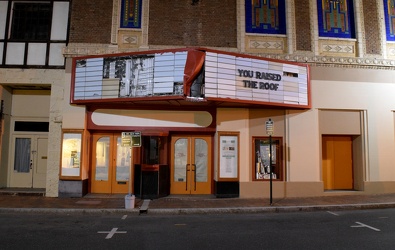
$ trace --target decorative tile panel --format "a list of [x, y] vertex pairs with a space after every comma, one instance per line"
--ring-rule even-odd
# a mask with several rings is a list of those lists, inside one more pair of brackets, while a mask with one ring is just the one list
[[245, 0], [246, 26], [246, 32], [249, 33], [274, 34], [286, 34], [285, 8], [285, 0]]
[[324, 37], [350, 38], [355, 38], [354, 15], [353, 4], [353, 0], [317, 0], [318, 16], [319, 36]]
[[356, 42], [352, 41], [346, 41], [326, 40], [321, 40], [319, 41], [320, 55], [347, 56], [355, 56], [356, 54]]
[[286, 41], [287, 41], [285, 37], [278, 37], [256, 36], [250, 36], [246, 35], [246, 43], [245, 43], [247, 47], [246, 50], [249, 51], [275, 53], [285, 53], [286, 51]]

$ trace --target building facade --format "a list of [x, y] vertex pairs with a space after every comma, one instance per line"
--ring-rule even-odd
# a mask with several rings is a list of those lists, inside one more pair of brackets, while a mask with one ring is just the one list
[[[218, 197], [269, 197], [271, 178], [274, 198], [347, 194], [387, 193], [395, 191], [394, 153], [395, 148], [394, 121], [395, 101], [391, 97], [395, 93], [394, 76], [395, 57], [393, 16], [394, 8], [392, 1], [349, 0], [345, 1], [287, 0], [164, 1], [152, 0], [143, 1], [111, 0], [47, 1], [53, 27], [47, 38], [23, 38], [13, 33], [14, 15], [10, 6], [23, 2], [2, 0], [1, 5], [0, 25], [2, 105], [2, 131], [0, 185], [4, 187], [35, 187], [34, 165], [46, 167], [40, 169], [47, 196], [82, 196], [88, 193], [134, 193], [143, 197], [159, 197], [171, 194], [214, 194]], [[55, 49], [64, 56], [52, 56]], [[38, 156], [37, 150], [48, 154]], [[22, 157], [28, 151], [29, 158]], [[40, 2], [30, 1], [35, 6]]]

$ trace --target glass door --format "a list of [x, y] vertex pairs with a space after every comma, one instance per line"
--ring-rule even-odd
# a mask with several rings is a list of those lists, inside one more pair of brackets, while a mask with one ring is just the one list
[[129, 193], [129, 175], [131, 158], [130, 155], [130, 147], [121, 147], [121, 134], [95, 134], [93, 137], [92, 163], [91, 186], [91, 193]]
[[212, 173], [211, 148], [211, 136], [172, 136], [171, 179], [171, 194], [210, 194], [211, 192]]

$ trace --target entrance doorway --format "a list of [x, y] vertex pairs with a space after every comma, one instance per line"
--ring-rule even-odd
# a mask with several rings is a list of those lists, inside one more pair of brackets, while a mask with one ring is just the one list
[[170, 194], [211, 194], [212, 170], [212, 163], [211, 136], [173, 136], [171, 142], [171, 183]]
[[322, 166], [323, 174], [324, 190], [350, 190], [354, 188], [352, 152], [353, 148], [352, 137], [350, 136], [334, 136], [324, 135], [322, 138]]
[[14, 135], [12, 141], [11, 169], [10, 187], [33, 188], [45, 188], [46, 184], [47, 155], [48, 141], [47, 137], [42, 135]]
[[130, 147], [121, 147], [121, 133], [117, 134], [93, 134], [92, 153], [91, 190], [92, 193], [128, 193], [129, 189], [129, 175], [131, 160], [130, 151]]

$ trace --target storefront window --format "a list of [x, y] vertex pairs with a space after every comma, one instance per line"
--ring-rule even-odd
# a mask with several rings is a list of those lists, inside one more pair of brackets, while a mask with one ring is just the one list
[[82, 133], [63, 133], [62, 153], [62, 157], [61, 176], [75, 177], [79, 177], [80, 175], [81, 149]]
[[[277, 137], [275, 138], [263, 137], [258, 138], [253, 138], [254, 160], [253, 172], [254, 174], [254, 180], [270, 180], [270, 159], [272, 164], [271, 163], [272, 179], [275, 180], [282, 180], [282, 172], [283, 174], [281, 147], [282, 143], [282, 139]], [[271, 152], [270, 149], [270, 144], [271, 146]]]

